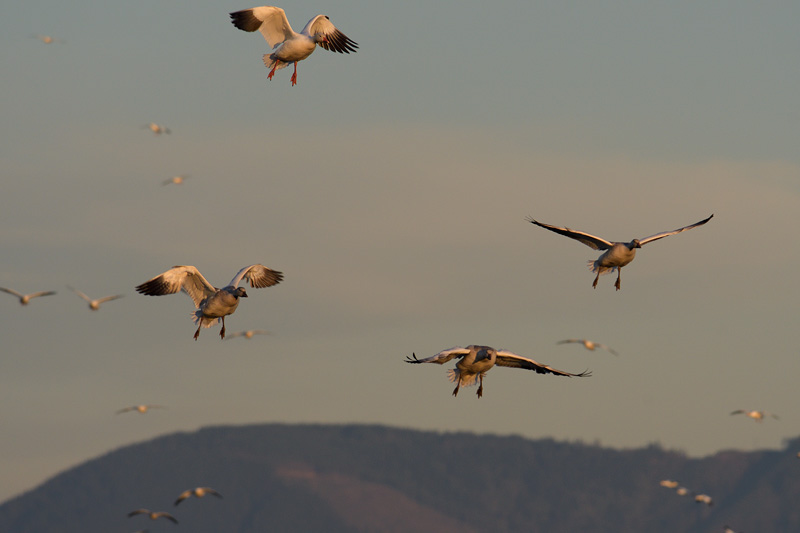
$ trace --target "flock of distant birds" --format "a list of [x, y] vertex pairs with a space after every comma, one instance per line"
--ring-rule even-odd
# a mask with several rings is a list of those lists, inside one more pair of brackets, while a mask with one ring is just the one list
[[[273, 50], [262, 57], [271, 79], [277, 71], [293, 63], [294, 72], [290, 80], [293, 87], [297, 82], [297, 62], [307, 58], [318, 45], [327, 50], [342, 53], [356, 52], [358, 45], [335, 27], [326, 15], [317, 15], [308, 22], [300, 33], [293, 31], [282, 8], [271, 6], [262, 6], [230, 13], [231, 22], [238, 29], [249, 32], [259, 31]], [[246, 290], [238, 285], [245, 280], [254, 288], [272, 287], [282, 281], [283, 273], [256, 263], [240, 269], [229, 284], [220, 289], [210, 284], [194, 266], [178, 265], [137, 286], [137, 293], [156, 296], [185, 292], [197, 307], [192, 316], [198, 327], [194, 335], [196, 341], [201, 330], [221, 322], [220, 338], [225, 339], [225, 318], [236, 311], [240, 298], [248, 296]], [[466, 347], [453, 347], [421, 360], [414, 354], [405, 361], [412, 364], [429, 363], [443, 364], [457, 358], [456, 368], [448, 370], [447, 376], [456, 386], [452, 393], [456, 397], [461, 387], [478, 384], [477, 397], [483, 396], [483, 378], [493, 366], [529, 369], [541, 374], [571, 377], [589, 377], [591, 372], [572, 373], [560, 370], [505, 350], [479, 345], [470, 345]], [[704, 225], [712, 216], [687, 226], [627, 242], [610, 241], [584, 232], [543, 223], [529, 217], [530, 223], [580, 242], [595, 250], [604, 252], [599, 258], [588, 262], [589, 268], [596, 275], [592, 284], [595, 289], [601, 275], [616, 271], [615, 289], [621, 290], [621, 269], [634, 260], [637, 249], [648, 243]], [[697, 493], [672, 480], [660, 480], [660, 486], [675, 490], [679, 496], [692, 496], [695, 502], [710, 506], [714, 503], [712, 497], [704, 493]], [[221, 493], [209, 487], [197, 487], [182, 492], [174, 502], [175, 507], [189, 497], [201, 498], [209, 494], [222, 499]], [[152, 520], [165, 519], [177, 524], [178, 520], [171, 513], [140, 508], [128, 513], [128, 517], [144, 515]], [[55, 290], [25, 294], [0, 286], [0, 291], [16, 296], [21, 305], [28, 305], [32, 299], [56, 294]], [[93, 299], [82, 292], [67, 286], [87, 303], [91, 311], [97, 311], [103, 303], [121, 298], [120, 294]], [[556, 344], [579, 343], [592, 352], [599, 348], [617, 356], [617, 352], [606, 345], [586, 339], [571, 338]], [[775, 415], [760, 410], [734, 410], [731, 415], [741, 414], [760, 422], [766, 417], [779, 418]], [[121, 408], [116, 414], [131, 412], [146, 413], [151, 409], [167, 407], [162, 405], [142, 404]], [[256, 335], [268, 335], [266, 330], [247, 330], [228, 335], [228, 339], [238, 337], [249, 339]], [[171, 134], [170, 128], [152, 122], [144, 126], [156, 135]], [[163, 185], [182, 185], [189, 176], [184, 174], [163, 181]], [[47, 45], [64, 41], [45, 35], [32, 35]], [[724, 533], [737, 533], [726, 524]]]

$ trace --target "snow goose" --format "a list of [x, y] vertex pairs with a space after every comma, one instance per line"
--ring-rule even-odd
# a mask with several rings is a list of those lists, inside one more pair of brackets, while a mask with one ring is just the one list
[[212, 488], [208, 487], [198, 487], [186, 490], [180, 494], [174, 503], [175, 506], [179, 505], [182, 501], [193, 496], [199, 498], [201, 498], [208, 494], [214, 495], [219, 498], [222, 498], [222, 495], [217, 491]]
[[22, 294], [12, 289], [0, 287], [0, 291], [10, 294], [18, 298], [21, 305], [27, 305], [31, 299], [39, 297], [47, 296], [56, 294], [56, 291], [41, 291], [33, 293], [27, 294]]
[[129, 518], [140, 514], [144, 514], [148, 516], [151, 520], [156, 520], [159, 518], [165, 518], [171, 521], [176, 524], [178, 524], [178, 520], [173, 516], [169, 513], [164, 511], [153, 512], [145, 508], [141, 508], [136, 510], [132, 511], [127, 515]]
[[116, 414], [121, 414], [127, 412], [135, 411], [139, 413], [144, 414], [150, 409], [159, 408], [166, 408], [165, 406], [159, 405], [154, 405], [136, 405], [123, 408], [117, 411]]
[[227, 336], [225, 340], [239, 337], [243, 337], [246, 339], [252, 339], [256, 335], [269, 335], [270, 333], [265, 330], [247, 330], [243, 331], [239, 331]]
[[603, 349], [614, 355], [618, 355], [618, 353], [609, 347], [603, 344], [599, 343], [586, 339], [566, 339], [556, 343], [556, 344], [579, 343], [583, 345], [587, 350], [593, 351], [597, 348]]
[[207, 328], [220, 321], [223, 325], [220, 333], [221, 339], [225, 338], [225, 317], [234, 313], [238, 306], [241, 297], [248, 297], [246, 290], [238, 285], [243, 280], [249, 281], [251, 287], [258, 288], [270, 287], [279, 283], [283, 280], [283, 274], [259, 264], [255, 264], [242, 268], [226, 287], [218, 289], [211, 285], [194, 266], [176, 266], [169, 270], [136, 287], [137, 292], [150, 296], [173, 294], [180, 290], [188, 294], [198, 309], [192, 313], [194, 322], [199, 325], [193, 337], [196, 341], [202, 328]]
[[187, 178], [189, 178], [189, 175], [178, 175], [163, 181], [161, 185], [167, 185], [171, 184], [180, 185], [184, 183]]
[[708, 222], [714, 216], [713, 214], [707, 218], [694, 224], [671, 231], [658, 233], [642, 239], [634, 239], [628, 243], [609, 241], [583, 232], [542, 223], [537, 221], [531, 217], [526, 218], [529, 222], [564, 236], [577, 240], [595, 250], [606, 250], [597, 260], [587, 262], [590, 269], [597, 274], [592, 287], [596, 288], [600, 275], [617, 270], [618, 276], [615, 284], [616, 290], [620, 290], [621, 280], [620, 282], [621, 268], [633, 261], [637, 249], [650, 242], [700, 226]]
[[666, 480], [661, 480], [659, 483], [660, 486], [672, 489], [676, 488], [679, 486], [679, 482], [674, 480], [664, 479]]
[[705, 494], [696, 494], [694, 497], [695, 502], [700, 503], [706, 504], [708, 506], [712, 506], [713, 504], [713, 500], [709, 495]]
[[87, 302], [90, 309], [91, 310], [95, 311], [99, 310], [101, 304], [110, 301], [124, 297], [121, 295], [116, 295], [106, 296], [102, 298], [96, 299], [92, 299], [84, 293], [70, 286], [67, 287], [74, 292], [80, 297]]
[[167, 127], [161, 126], [155, 123], [151, 122], [143, 127], [152, 131], [155, 135], [159, 135], [163, 133], [166, 134], [170, 134], [171, 130]]
[[415, 354], [406, 358], [406, 362], [414, 364], [425, 363], [433, 363], [442, 364], [456, 358], [460, 358], [455, 369], [447, 370], [449, 381], [457, 383], [452, 396], [457, 396], [460, 387], [474, 385], [478, 380], [480, 384], [477, 393], [478, 398], [482, 397], [483, 389], [483, 377], [494, 365], [532, 370], [538, 373], [572, 377], [581, 377], [590, 376], [591, 372], [586, 371], [578, 374], [561, 371], [505, 350], [497, 350], [489, 346], [472, 345], [465, 347], [454, 347], [424, 359], [418, 359]]
[[271, 48], [273, 52], [263, 55], [263, 61], [266, 67], [271, 69], [267, 78], [271, 80], [277, 70], [285, 67], [290, 63], [294, 63], [294, 72], [291, 78], [292, 87], [297, 83], [297, 62], [306, 59], [315, 49], [317, 44], [327, 50], [342, 53], [356, 52], [358, 45], [337, 29], [325, 15], [317, 15], [310, 20], [299, 34], [291, 28], [283, 9], [272, 6], [263, 6], [230, 13], [232, 24], [238, 29], [249, 32], [260, 31]]
[[744, 414], [760, 423], [767, 415], [775, 419], [779, 419], [779, 416], [764, 411], [752, 410], [743, 410], [739, 409], [734, 411], [729, 414], [733, 415], [740, 414]]

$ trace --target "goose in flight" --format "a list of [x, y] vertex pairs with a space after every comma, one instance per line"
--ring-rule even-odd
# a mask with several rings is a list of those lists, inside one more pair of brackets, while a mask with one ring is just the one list
[[567, 339], [558, 342], [555, 344], [579, 343], [583, 345], [587, 350], [593, 351], [597, 348], [603, 349], [614, 355], [618, 355], [618, 353], [609, 347], [603, 344], [599, 343], [586, 339]]
[[679, 486], [679, 482], [674, 480], [664, 479], [666, 480], [661, 480], [659, 483], [660, 486], [672, 489], [676, 488]]
[[167, 179], [162, 182], [162, 185], [167, 185], [171, 184], [180, 185], [184, 183], [187, 178], [189, 178], [189, 175], [179, 175], [171, 178]]
[[219, 335], [225, 339], [225, 317], [234, 313], [238, 306], [241, 297], [248, 297], [246, 290], [238, 285], [243, 280], [249, 281], [251, 287], [258, 288], [270, 287], [281, 282], [284, 274], [259, 264], [255, 264], [242, 268], [226, 286], [219, 290], [211, 285], [194, 266], [176, 266], [136, 287], [137, 292], [150, 296], [173, 294], [180, 290], [188, 294], [198, 309], [192, 313], [194, 321], [198, 326], [193, 338], [197, 340], [201, 328], [207, 328], [220, 321], [223, 325]]
[[170, 134], [171, 130], [167, 127], [161, 126], [155, 123], [151, 122], [143, 127], [149, 129], [156, 135], [159, 135], [163, 133], [166, 134]]
[[695, 502], [699, 503], [703, 503], [707, 505], [708, 506], [712, 506], [713, 504], [713, 500], [709, 495], [705, 494], [696, 494], [694, 497]]
[[515, 354], [506, 350], [497, 350], [488, 346], [470, 345], [465, 348], [461, 347], [454, 347], [424, 359], [418, 359], [415, 354], [406, 358], [406, 362], [414, 364], [425, 363], [433, 363], [442, 364], [456, 358], [460, 358], [455, 369], [448, 370], [448, 378], [457, 385], [452, 394], [456, 397], [461, 386], [470, 386], [479, 381], [480, 385], [477, 392], [478, 398], [482, 397], [483, 389], [483, 377], [494, 365], [532, 370], [541, 374], [551, 374], [570, 377], [588, 377], [592, 373], [587, 371], [577, 374], [562, 371]]
[[595, 289], [600, 275], [617, 270], [618, 276], [615, 284], [616, 290], [620, 290], [621, 283], [620, 279], [621, 268], [633, 261], [637, 249], [650, 242], [688, 230], [705, 224], [714, 216], [713, 214], [707, 218], [694, 224], [671, 231], [658, 233], [642, 239], [634, 239], [628, 243], [622, 242], [612, 242], [583, 232], [542, 223], [529, 216], [527, 220], [534, 224], [564, 236], [577, 240], [595, 250], [604, 250], [605, 252], [596, 260], [588, 262], [590, 269], [597, 274], [592, 285]]
[[12, 289], [0, 287], [0, 291], [10, 294], [18, 298], [21, 305], [28, 305], [31, 299], [39, 297], [47, 296], [56, 294], [56, 291], [41, 291], [33, 293], [27, 294], [22, 294]]
[[36, 34], [31, 36], [37, 39], [44, 43], [45, 44], [61, 43], [65, 42], [61, 40], [48, 35], [44, 35]]
[[239, 331], [227, 336], [225, 340], [239, 337], [243, 337], [246, 339], [250, 339], [257, 335], [269, 335], [270, 333], [265, 330], [247, 330], [243, 331]]
[[779, 419], [779, 416], [764, 411], [752, 410], [743, 410], [739, 409], [734, 411], [729, 414], [733, 415], [740, 414], [744, 414], [758, 422], [761, 422], [767, 415], [775, 419]]
[[266, 67], [271, 69], [267, 78], [271, 80], [277, 70], [285, 67], [290, 63], [294, 63], [294, 73], [291, 78], [292, 87], [297, 83], [297, 63], [311, 55], [317, 45], [327, 50], [340, 53], [356, 52], [358, 45], [337, 29], [325, 15], [317, 15], [310, 20], [299, 34], [291, 28], [283, 9], [272, 6], [262, 6], [230, 13], [232, 24], [238, 29], [249, 32], [260, 31], [271, 48], [273, 52], [263, 55], [263, 61]]
[[178, 520], [173, 516], [169, 513], [164, 511], [153, 512], [145, 508], [141, 508], [136, 510], [132, 511], [127, 515], [129, 518], [140, 514], [144, 514], [148, 516], [151, 520], [156, 520], [159, 518], [165, 518], [171, 521], [176, 524], [178, 524]]
[[91, 310], [95, 311], [99, 310], [101, 304], [113, 300], [118, 299], [123, 297], [123, 295], [112, 295], [97, 299], [92, 299], [84, 293], [69, 286], [67, 287], [74, 292], [80, 297], [87, 302], [90, 309]]
[[197, 487], [195, 488], [186, 490], [179, 495], [177, 499], [174, 503], [175, 506], [179, 505], [182, 501], [193, 496], [199, 498], [201, 498], [208, 494], [214, 495], [219, 498], [222, 498], [222, 495], [217, 491], [212, 488], [208, 487]]
[[123, 408], [117, 411], [116, 414], [121, 414], [127, 412], [135, 411], [141, 414], [145, 414], [149, 409], [158, 408], [166, 408], [165, 406], [159, 405], [154, 405], [136, 405]]

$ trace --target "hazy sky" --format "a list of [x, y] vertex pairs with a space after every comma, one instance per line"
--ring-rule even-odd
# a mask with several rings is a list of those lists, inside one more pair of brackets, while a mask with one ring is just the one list
[[[263, 37], [234, 29], [226, 13], [253, 6], [233, 2], [145, 0], [101, 3], [77, 0], [14, 2], [4, 7], [0, 30], [3, 64], [0, 220], [0, 287], [59, 292], [25, 306], [0, 293], [3, 349], [0, 359], [0, 501], [32, 488], [54, 474], [122, 445], [204, 425], [272, 422], [375, 423], [422, 429], [550, 437], [632, 448], [655, 442], [699, 456], [723, 449], [773, 448], [800, 433], [797, 342], [800, 201], [799, 6], [797, 2], [478, 2], [295, 2], [283, 5], [296, 31], [321, 11], [360, 46], [358, 54], [342, 55], [318, 50], [298, 67], [298, 86], [290, 86], [291, 67], [266, 80]], [[185, 295], [145, 297], [133, 287], [177, 264], [196, 265], [212, 284], [225, 285], [239, 268], [254, 262], [285, 272], [285, 281], [274, 288], [255, 290], [226, 322], [229, 331], [266, 328], [271, 336], [221, 341], [216, 326], [192, 341], [191, 302]], [[593, 370], [592, 378], [566, 379], [498, 367], [488, 374], [482, 400], [468, 387], [454, 400], [444, 365], [406, 365], [403, 359], [470, 343], [505, 348], [567, 371]], [[596, 291], [585, 262], [599, 253], [524, 221], [526, 216], [624, 241], [693, 223], [715, 213], [705, 227], [647, 245], [623, 272], [622, 291], [613, 290], [614, 275], [602, 277]], [[94, 314], [66, 285], [96, 296], [125, 293]], [[555, 342], [585, 336], [616, 348], [620, 357]], [[735, 409], [764, 409], [781, 417], [760, 423], [728, 413]], [[139, 403], [164, 404], [167, 410], [115, 415], [116, 409]], [[173, 132], [158, 137], [142, 127], [153, 120]], [[178, 173], [191, 175], [182, 186], [160, 184]], [[38, 33], [60, 40], [48, 45], [31, 37]]]

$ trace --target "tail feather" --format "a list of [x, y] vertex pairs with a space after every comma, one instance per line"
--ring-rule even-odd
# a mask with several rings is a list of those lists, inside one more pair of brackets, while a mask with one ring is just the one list
[[282, 69], [288, 66], [288, 63], [272, 58], [272, 54], [264, 54], [263, 61], [266, 67], [271, 70], [277, 63], [277, 65], [274, 69], [278, 70]]
[[599, 265], [599, 260], [587, 260], [587, 265], [592, 272], [595, 273], [599, 272], [600, 275], [604, 275], [616, 271], [618, 267], [607, 267]]
[[192, 320], [196, 326], [201, 324], [203, 328], [209, 328], [216, 323], [221, 322], [221, 318], [214, 318], [204, 317], [203, 313], [198, 309], [191, 313]]
[[456, 383], [461, 379], [460, 386], [469, 386], [477, 384], [477, 374], [472, 374], [462, 375], [461, 371], [458, 368], [447, 370], [447, 377], [451, 382]]

